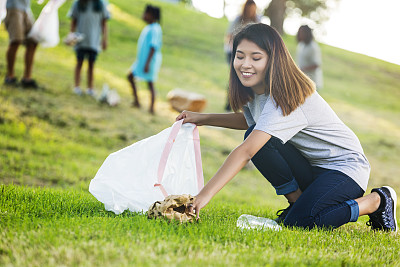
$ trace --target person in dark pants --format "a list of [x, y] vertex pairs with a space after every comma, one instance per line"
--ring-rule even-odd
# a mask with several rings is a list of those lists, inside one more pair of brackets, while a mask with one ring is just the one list
[[78, 95], [83, 94], [80, 86], [82, 65], [86, 57], [88, 62], [87, 79], [87, 86], [86, 95], [95, 96], [94, 85], [94, 67], [97, 56], [101, 49], [106, 50], [108, 45], [107, 20], [109, 19], [110, 15], [103, 1], [101, 0], [79, 0], [74, 2], [69, 12], [69, 16], [72, 18], [70, 33], [77, 32], [84, 35], [83, 40], [77, 43], [75, 47], [77, 61], [74, 73], [74, 93]]
[[278, 221], [287, 226], [301, 227], [306, 229], [319, 228], [336, 228], [349, 222], [356, 222], [359, 216], [366, 215], [370, 217], [369, 225], [375, 230], [397, 231], [396, 210], [397, 194], [390, 186], [373, 189], [370, 194], [363, 196], [366, 190], [370, 173], [370, 166], [357, 137], [338, 117], [316, 90], [315, 85], [296, 65], [277, 31], [266, 24], [253, 24], [247, 26], [236, 35], [233, 42], [233, 59], [231, 63], [230, 80], [230, 103], [235, 112], [226, 114], [205, 114], [183, 111], [176, 120], [184, 119], [184, 123], [191, 123], [237, 129], [247, 130], [243, 143], [233, 150], [215, 175], [197, 195], [192, 209], [198, 216], [201, 209], [251, 160], [264, 177], [272, 184], [278, 195], [284, 195], [291, 205], [280, 214]]
[[25, 67], [23, 76], [20, 82], [21, 86], [25, 88], [38, 88], [36, 81], [31, 77], [33, 68], [34, 57], [37, 46], [37, 42], [27, 37], [27, 36], [33, 25], [34, 19], [30, 7], [30, 0], [7, 0], [6, 6], [7, 10], [7, 14], [4, 23], [9, 34], [9, 45], [6, 53], [7, 67], [7, 71], [4, 82], [7, 85], [17, 86], [18, 82], [14, 70], [15, 63], [18, 49], [21, 44], [26, 44], [25, 59]]

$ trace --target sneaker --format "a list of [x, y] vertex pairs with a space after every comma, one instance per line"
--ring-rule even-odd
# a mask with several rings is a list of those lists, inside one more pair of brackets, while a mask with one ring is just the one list
[[382, 186], [384, 187], [372, 189], [371, 192], [376, 192], [380, 195], [381, 201], [378, 210], [369, 215], [370, 220], [367, 223], [368, 226], [371, 226], [372, 230], [377, 230], [392, 231], [397, 232], [398, 228], [396, 218], [396, 210], [397, 196], [395, 191], [391, 187], [387, 186]]
[[73, 92], [77, 95], [82, 95], [82, 91], [80, 87], [78, 86], [79, 87], [75, 87], [73, 90]]
[[16, 86], [17, 84], [17, 79], [15, 77], [9, 78], [11, 77], [5, 77], [4, 84], [7, 85], [12, 86]]
[[96, 95], [96, 94], [94, 90], [94, 89], [89, 88], [89, 89], [86, 90], [86, 94], [90, 96], [95, 97]]
[[293, 202], [289, 202], [289, 206], [287, 208], [283, 209], [277, 211], [276, 214], [279, 217], [274, 220], [274, 221], [278, 223], [278, 224], [283, 223], [283, 222], [285, 219], [288, 213], [292, 207], [294, 203]]
[[38, 85], [34, 79], [28, 79], [30, 80], [25, 79], [21, 79], [21, 86], [24, 88], [38, 89], [39, 87]]

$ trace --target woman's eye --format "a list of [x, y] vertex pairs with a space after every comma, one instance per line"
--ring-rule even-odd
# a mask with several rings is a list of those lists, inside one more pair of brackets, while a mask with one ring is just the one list
[[262, 59], [260, 58], [253, 58], [254, 61], [258, 61]]
[[235, 57], [240, 60], [244, 59], [244, 57], [239, 56]]

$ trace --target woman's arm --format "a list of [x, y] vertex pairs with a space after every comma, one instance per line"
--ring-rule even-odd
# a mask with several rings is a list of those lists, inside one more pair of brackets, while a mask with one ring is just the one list
[[195, 211], [198, 219], [199, 217], [199, 213], [202, 208], [207, 205], [214, 195], [220, 191], [247, 163], [265, 144], [272, 136], [260, 130], [254, 130], [246, 139], [244, 142], [232, 151], [223, 164], [214, 176], [197, 195], [191, 211]]
[[306, 72], [308, 71], [312, 71], [318, 68], [320, 66], [316, 64], [314, 64], [312, 65], [301, 68], [301, 70]]
[[184, 123], [193, 123], [199, 126], [204, 125], [221, 127], [225, 128], [243, 130], [247, 130], [248, 126], [243, 114], [244, 113], [224, 113], [220, 114], [210, 113], [201, 113], [186, 111], [184, 111], [175, 119], [178, 120], [184, 119]]

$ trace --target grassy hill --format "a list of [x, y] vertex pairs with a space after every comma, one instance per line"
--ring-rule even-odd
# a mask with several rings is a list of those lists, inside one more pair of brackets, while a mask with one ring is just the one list
[[[273, 218], [276, 210], [286, 206], [285, 201], [275, 195], [272, 189], [256, 170], [246, 169], [224, 188], [202, 212], [202, 223], [187, 226], [156, 221], [148, 221], [144, 216], [128, 213], [117, 216], [104, 210], [103, 206], [87, 192], [89, 183], [108, 154], [154, 134], [170, 126], [178, 113], [170, 109], [166, 99], [167, 93], [176, 87], [206, 95], [208, 102], [206, 112], [222, 112], [225, 102], [228, 71], [223, 52], [223, 38], [228, 22], [223, 19], [214, 19], [184, 6], [152, 1], [162, 7], [163, 49], [163, 64], [156, 86], [157, 91], [156, 116], [147, 114], [149, 96], [145, 83], [139, 83], [139, 95], [145, 107], [132, 110], [129, 84], [125, 78], [129, 67], [135, 59], [137, 38], [145, 24], [140, 18], [147, 1], [111, 0], [112, 18], [109, 22], [109, 49], [100, 54], [95, 69], [95, 85], [99, 91], [105, 82], [120, 93], [122, 101], [118, 107], [112, 108], [100, 104], [90, 97], [78, 97], [72, 93], [75, 57], [72, 49], [61, 44], [53, 49], [38, 48], [34, 68], [34, 76], [43, 88], [36, 91], [0, 86], [0, 265], [21, 266], [88, 265], [143, 266], [161, 265], [173, 266], [188, 265], [317, 265], [399, 265], [398, 261], [400, 244], [396, 236], [384, 233], [371, 233], [365, 225], [366, 217], [334, 231], [308, 231], [284, 229], [280, 232], [241, 232], [235, 225], [238, 216], [244, 213]], [[400, 66], [322, 44], [325, 86], [320, 92], [346, 124], [358, 135], [372, 167], [370, 187], [390, 183], [399, 193], [398, 164], [400, 160]], [[241, 142], [243, 132], [200, 126], [202, 156], [205, 180], [210, 179], [232, 149]], [[0, 26], [0, 80], [5, 78], [5, 53], [8, 42], [7, 32]], [[66, 15], [72, 1], [67, 1], [59, 10], [61, 39], [68, 33], [70, 22]], [[15, 71], [20, 78], [23, 70], [23, 52], [21, 47]], [[293, 53], [296, 45], [293, 36], [284, 36], [285, 42]], [[35, 4], [32, 8], [36, 18], [42, 7]], [[86, 84], [84, 71], [82, 85]]]

